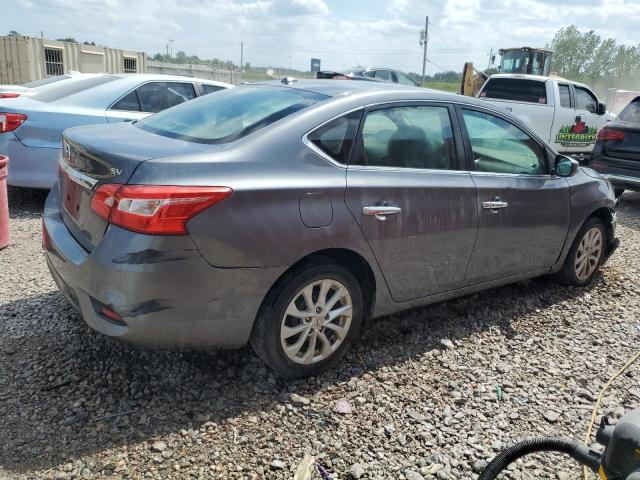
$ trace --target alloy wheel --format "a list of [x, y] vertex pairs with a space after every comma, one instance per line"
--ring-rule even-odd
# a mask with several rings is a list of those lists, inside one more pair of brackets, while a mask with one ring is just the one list
[[585, 281], [594, 273], [598, 266], [602, 255], [602, 233], [599, 228], [593, 227], [587, 231], [581, 240], [577, 250], [574, 265], [576, 278], [580, 281]]
[[329, 358], [339, 347], [343, 342], [348, 333], [351, 323], [353, 312], [351, 295], [346, 287], [336, 280], [330, 279], [321, 279], [308, 284], [297, 293], [289, 304], [283, 316], [280, 331], [281, 344], [284, 352], [291, 361], [300, 364], [312, 364]]

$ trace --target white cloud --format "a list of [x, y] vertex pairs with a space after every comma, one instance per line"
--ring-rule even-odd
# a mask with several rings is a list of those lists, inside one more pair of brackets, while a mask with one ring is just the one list
[[[321, 57], [323, 68], [334, 69], [346, 68], [355, 64], [384, 65], [410, 71], [420, 71], [422, 62], [418, 33], [424, 26], [424, 15], [430, 15], [429, 59], [441, 67], [460, 70], [465, 61], [471, 60], [483, 67], [487, 64], [489, 49], [513, 46], [545, 46], [559, 28], [575, 23], [583, 30], [593, 29], [601, 35], [629, 44], [640, 44], [640, 5], [637, 1], [614, 0], [512, 0], [301, 0], [105, 0], [27, 0], [10, 3], [3, 7], [3, 28], [35, 36], [42, 31], [48, 38], [73, 37], [79, 40], [154, 53], [165, 50], [168, 40], [173, 38], [173, 53], [180, 50], [206, 58], [214, 57], [239, 61], [239, 42], [245, 42], [245, 61], [264, 66], [288, 66], [290, 59], [295, 68], [308, 68], [310, 57]], [[439, 68], [430, 63], [427, 71], [436, 72]]]

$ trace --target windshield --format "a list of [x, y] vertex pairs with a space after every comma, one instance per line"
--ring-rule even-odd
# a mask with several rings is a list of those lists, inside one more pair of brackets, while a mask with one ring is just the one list
[[56, 76], [45, 78], [26, 83], [21, 86], [31, 88], [39, 87], [71, 78], [71, 75], [59, 75]]
[[216, 92], [158, 113], [136, 123], [141, 128], [161, 135], [199, 143], [225, 143], [241, 138], [300, 110], [328, 98], [324, 95], [290, 88], [261, 85], [247, 86]]
[[529, 53], [525, 51], [508, 51], [502, 55], [500, 71], [502, 73], [526, 73], [526, 66], [529, 61]]

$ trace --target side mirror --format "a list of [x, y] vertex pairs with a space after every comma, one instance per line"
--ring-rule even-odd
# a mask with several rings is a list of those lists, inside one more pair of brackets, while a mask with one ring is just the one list
[[604, 103], [600, 103], [600, 101], [597, 105], [596, 113], [599, 115], [603, 115], [605, 114], [607, 110], [607, 105]]
[[558, 176], [565, 177], [570, 177], [576, 174], [578, 170], [579, 165], [578, 161], [572, 158], [562, 155], [558, 155], [555, 160], [555, 164], [554, 168], [555, 172]]

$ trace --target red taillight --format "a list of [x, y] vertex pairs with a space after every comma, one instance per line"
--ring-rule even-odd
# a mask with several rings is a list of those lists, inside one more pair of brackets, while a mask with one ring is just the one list
[[10, 92], [0, 93], [0, 98], [15, 98], [20, 96], [21, 95], [20, 93]]
[[624, 131], [606, 127], [604, 127], [598, 132], [597, 139], [603, 141], [620, 141], [624, 140]]
[[6, 113], [0, 112], [0, 133], [4, 133], [13, 131], [21, 125], [28, 118], [26, 115], [17, 113]]
[[94, 212], [106, 221], [133, 231], [149, 234], [182, 235], [187, 233], [186, 225], [187, 221], [197, 214], [231, 195], [233, 191], [228, 187], [196, 187], [174, 186], [104, 184], [98, 188], [91, 201], [91, 207]]

